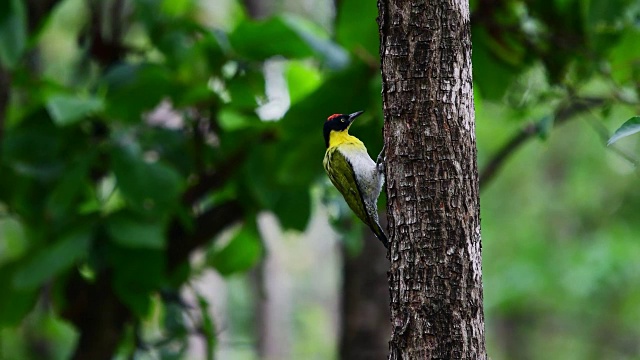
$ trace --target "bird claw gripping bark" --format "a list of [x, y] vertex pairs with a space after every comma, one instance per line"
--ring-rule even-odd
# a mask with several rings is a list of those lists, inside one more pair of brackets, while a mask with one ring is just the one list
[[385, 154], [386, 144], [384, 144], [382, 149], [377, 158], [376, 164], [378, 173], [383, 174], [384, 174], [385, 170], [385, 166], [386, 158]]

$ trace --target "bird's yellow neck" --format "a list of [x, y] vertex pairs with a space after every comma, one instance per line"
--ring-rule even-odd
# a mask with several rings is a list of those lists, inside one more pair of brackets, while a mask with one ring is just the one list
[[329, 139], [329, 148], [330, 148], [345, 144], [350, 144], [364, 147], [364, 144], [357, 138], [351, 135], [349, 135], [347, 130], [342, 131], [331, 131]]

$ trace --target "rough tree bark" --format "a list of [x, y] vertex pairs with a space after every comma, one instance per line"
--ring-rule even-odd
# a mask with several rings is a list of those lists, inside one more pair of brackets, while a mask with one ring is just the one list
[[391, 244], [389, 281], [391, 297], [392, 332], [389, 359], [486, 359], [484, 332], [479, 204], [471, 66], [471, 47], [468, 0], [378, 0], [385, 124], [384, 128], [387, 162], [388, 218]]

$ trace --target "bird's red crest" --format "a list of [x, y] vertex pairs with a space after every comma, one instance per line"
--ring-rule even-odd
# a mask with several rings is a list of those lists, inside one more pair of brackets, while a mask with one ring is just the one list
[[341, 114], [334, 114], [330, 116], [327, 119], [327, 121], [330, 121], [336, 118], [341, 116]]

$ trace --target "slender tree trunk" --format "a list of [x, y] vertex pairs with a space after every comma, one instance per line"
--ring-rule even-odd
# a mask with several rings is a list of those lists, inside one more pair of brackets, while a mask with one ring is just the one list
[[[388, 320], [390, 315], [389, 308], [388, 285], [384, 279], [389, 267], [389, 261], [385, 258], [386, 250], [369, 230], [364, 231], [363, 247], [361, 252], [355, 256], [350, 256], [344, 251], [343, 269], [342, 299], [341, 308], [342, 312], [340, 344], [340, 360], [365, 360], [384, 359], [388, 349], [387, 342], [392, 331]], [[381, 214], [381, 220], [387, 215]]]
[[271, 0], [244, 0], [243, 2], [248, 13], [251, 18], [259, 20], [268, 17], [272, 13], [275, 7], [275, 1]]
[[[506, 314], [497, 316], [493, 320], [494, 326], [493, 330], [497, 333], [497, 345], [501, 350], [503, 358], [507, 359], [530, 360], [534, 358], [527, 331], [529, 329], [540, 325], [539, 320], [543, 318], [542, 315], [531, 309], [517, 309]], [[606, 357], [595, 357], [597, 358], [607, 358]]]
[[471, 67], [471, 49], [468, 0], [379, 0], [383, 94], [385, 120], [386, 165], [391, 265], [389, 274], [392, 329], [389, 359], [486, 359], [482, 297], [480, 225]]
[[76, 347], [71, 357], [74, 360], [90, 359], [101, 360], [111, 359], [115, 353], [118, 345], [124, 336], [125, 324], [131, 320], [131, 313], [114, 294], [111, 285], [111, 277], [103, 274], [98, 277], [95, 284], [88, 284], [79, 274], [74, 273], [66, 283], [67, 298], [74, 304], [63, 311], [62, 315], [76, 326], [80, 334]]

